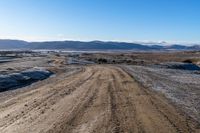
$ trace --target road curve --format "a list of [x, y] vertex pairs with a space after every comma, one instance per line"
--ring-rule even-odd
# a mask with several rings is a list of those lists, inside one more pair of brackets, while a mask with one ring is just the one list
[[176, 133], [199, 132], [194, 123], [180, 113], [164, 98], [142, 87], [131, 77], [121, 69], [115, 66], [105, 65], [87, 66], [80, 72], [70, 76], [64, 77], [48, 84], [43, 84], [32, 90], [23, 93], [17, 94], [10, 98], [1, 99], [0, 108], [0, 132], [3, 133], [94, 133], [117, 133], [121, 132], [130, 133], [144, 132], [151, 133]]

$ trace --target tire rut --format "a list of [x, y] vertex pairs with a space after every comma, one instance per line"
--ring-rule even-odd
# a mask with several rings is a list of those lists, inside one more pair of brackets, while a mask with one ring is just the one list
[[[67, 118], [63, 118], [63, 120], [57, 124], [59, 126], [55, 127], [57, 129], [53, 129], [60, 133], [65, 132], [70, 132], [71, 128], [73, 127], [73, 123], [81, 113], [82, 115], [84, 111], [91, 105], [92, 105], [93, 98], [94, 100], [98, 92], [97, 90], [99, 89], [95, 88], [94, 87], [94, 83], [96, 83], [92, 81], [97, 79], [95, 78], [88, 82], [88, 83], [92, 83], [88, 88], [83, 96], [82, 95], [78, 103], [75, 103], [77, 104], [73, 106], [72, 111], [69, 112], [72, 112], [65, 117]], [[97, 76], [94, 76], [98, 73], [96, 73], [92, 75], [95, 77]], [[52, 132], [52, 130], [48, 130], [50, 131], [46, 131], [48, 132]], [[98, 75], [97, 78], [98, 80], [98, 77], [101, 75]], [[82, 87], [83, 83], [82, 85], [79, 86]]]
[[112, 83], [109, 83], [108, 90], [108, 91], [110, 98], [111, 115], [111, 122], [113, 125], [112, 131], [110, 132], [116, 133], [123, 132], [123, 129], [121, 127], [120, 121], [117, 114], [117, 106], [116, 99], [113, 93], [113, 87]]

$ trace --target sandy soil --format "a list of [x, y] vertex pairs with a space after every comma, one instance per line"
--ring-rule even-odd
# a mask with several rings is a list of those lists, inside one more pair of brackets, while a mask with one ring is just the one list
[[1, 133], [61, 133], [69, 133], [74, 132], [89, 133], [94, 132], [98, 133], [127, 132], [131, 133], [134, 132], [144, 132], [153, 133], [160, 132], [164, 133], [185, 132], [183, 133], [192, 132], [200, 132], [196, 124], [185, 116], [178, 112], [176, 108], [167, 102], [167, 100], [161, 96], [141, 87], [137, 82], [121, 69], [117, 67], [109, 65], [95, 65], [86, 67], [85, 67], [79, 72], [70, 76], [63, 76], [62, 74], [47, 84], [47, 83], [42, 84], [38, 83], [36, 86], [29, 90], [23, 91], [19, 93], [9, 94], [12, 96], [5, 96], [0, 98], [0, 129]]

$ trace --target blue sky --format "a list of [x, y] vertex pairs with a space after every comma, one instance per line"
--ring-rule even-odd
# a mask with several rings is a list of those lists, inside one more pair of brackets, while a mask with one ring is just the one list
[[106, 40], [129, 41], [169, 41], [196, 42], [200, 42], [200, 0], [0, 0], [0, 38], [21, 39], [32, 41], [55, 40]]

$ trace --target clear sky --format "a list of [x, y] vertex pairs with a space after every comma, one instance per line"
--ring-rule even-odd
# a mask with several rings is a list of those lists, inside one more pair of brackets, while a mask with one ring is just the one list
[[200, 0], [0, 0], [0, 38], [21, 39], [32, 41], [55, 40], [107, 40], [130, 41], [175, 41], [196, 42], [200, 42]]

